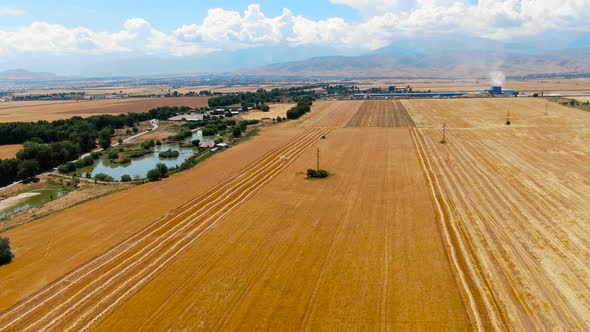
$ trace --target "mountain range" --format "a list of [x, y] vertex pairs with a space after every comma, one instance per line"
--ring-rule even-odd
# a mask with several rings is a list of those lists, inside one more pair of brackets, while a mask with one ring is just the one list
[[432, 35], [399, 37], [390, 45], [370, 52], [360, 49], [347, 49], [324, 46], [287, 47], [281, 46], [263, 46], [244, 49], [219, 51], [209, 54], [181, 57], [158, 55], [113, 54], [96, 56], [84, 55], [56, 56], [24, 55], [12, 58], [4, 57], [0, 63], [0, 69], [25, 68], [29, 70], [8, 70], [0, 73], [0, 81], [61, 80], [67, 75], [75, 75], [79, 77], [130, 77], [166, 75], [170, 76], [231, 75], [280, 76], [295, 77], [343, 77], [352, 78], [375, 77], [486, 78], [489, 72], [499, 70], [512, 77], [538, 75], [590, 74], [590, 32], [571, 33], [565, 35], [546, 34], [535, 37], [518, 37], [505, 42], [466, 35]]
[[301, 61], [288, 62], [275, 64], [239, 71], [240, 74], [263, 76], [331, 77], [364, 78], [394, 77], [403, 78], [484, 78], [494, 71], [501, 71], [512, 77], [517, 77], [572, 74], [590, 74], [590, 48], [577, 48], [554, 51], [548, 51], [534, 54], [473, 50], [457, 51], [444, 51], [433, 53], [389, 53], [381, 51], [376, 53], [357, 56], [338, 56], [316, 57]]

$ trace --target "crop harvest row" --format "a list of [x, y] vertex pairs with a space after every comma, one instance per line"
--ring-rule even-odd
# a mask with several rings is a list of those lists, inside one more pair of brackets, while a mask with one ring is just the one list
[[309, 129], [282, 147], [262, 157], [238, 173], [178, 209], [169, 215], [150, 225], [102, 255], [75, 270], [28, 298], [20, 302], [0, 315], [0, 329], [30, 330], [49, 329], [84, 329], [93, 325], [125, 299], [132, 294], [218, 223], [220, 219], [248, 198], [289, 164], [301, 152], [320, 137], [331, 131], [330, 129]]

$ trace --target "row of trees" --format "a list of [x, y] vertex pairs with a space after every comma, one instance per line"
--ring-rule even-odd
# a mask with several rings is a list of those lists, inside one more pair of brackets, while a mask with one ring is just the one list
[[0, 160], [0, 186], [6, 185], [19, 180], [25, 180], [72, 160], [77, 159], [80, 155], [80, 146], [69, 141], [65, 141], [46, 144], [34, 142], [26, 142], [23, 149], [17, 153], [17, 158]]
[[296, 119], [300, 117], [311, 110], [312, 101], [311, 97], [307, 96], [306, 96], [299, 98], [296, 106], [288, 110], [286, 114], [288, 119]]
[[313, 87], [295, 87], [291, 88], [280, 89], [276, 88], [269, 91], [263, 89], [259, 89], [255, 92], [243, 92], [213, 97], [208, 100], [209, 107], [221, 107], [238, 104], [246, 107], [251, 106], [264, 111], [266, 109], [265, 104], [271, 102], [280, 102], [282, 98], [295, 99], [305, 95], [311, 95], [315, 94]]
[[0, 145], [13, 144], [21, 144], [27, 141], [35, 141], [41, 143], [48, 143], [68, 140], [79, 144], [83, 150], [88, 151], [94, 148], [100, 131], [106, 128], [110, 130], [128, 127], [132, 127], [139, 122], [154, 119], [164, 120], [183, 112], [187, 112], [191, 108], [187, 107], [161, 107], [142, 113], [133, 113], [117, 115], [99, 115], [83, 118], [79, 116], [64, 120], [58, 120], [51, 122], [46, 121], [30, 122], [18, 122], [0, 123]]

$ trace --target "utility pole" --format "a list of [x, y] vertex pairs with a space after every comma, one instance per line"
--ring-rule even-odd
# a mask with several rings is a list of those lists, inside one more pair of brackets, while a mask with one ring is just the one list
[[317, 168], [316, 168], [319, 172], [320, 166], [320, 150], [318, 146], [317, 151]]
[[545, 115], [548, 115], [548, 103], [546, 103], [546, 106]]
[[507, 118], [506, 125], [509, 126], [511, 125], [510, 118], [510, 113], [508, 109], [507, 114]]
[[446, 144], [446, 121], [443, 125], [443, 131], [442, 140], [439, 142], [442, 144]]

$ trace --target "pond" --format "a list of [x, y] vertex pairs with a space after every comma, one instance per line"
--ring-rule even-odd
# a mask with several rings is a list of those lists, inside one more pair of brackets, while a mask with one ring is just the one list
[[65, 195], [66, 191], [60, 188], [42, 188], [0, 201], [0, 219], [4, 219], [12, 215], [31, 208], [40, 206]]
[[200, 130], [193, 134], [193, 136], [189, 139], [185, 140], [185, 142], [189, 143], [193, 141], [194, 140], [198, 140], [202, 143], [214, 143], [215, 136], [203, 136], [201, 131]]
[[[148, 171], [154, 169], [157, 163], [163, 163], [170, 168], [178, 166], [195, 154], [195, 149], [191, 147], [181, 147], [180, 144], [163, 144], [154, 148], [152, 153], [143, 156], [133, 160], [127, 164], [121, 164], [111, 163], [106, 155], [101, 157], [95, 165], [88, 167], [76, 170], [76, 173], [82, 176], [89, 172], [93, 178], [96, 174], [103, 173], [112, 177], [118, 182], [123, 175], [129, 175], [132, 179], [141, 178], [146, 178]], [[197, 139], [204, 143], [213, 142], [215, 137], [203, 137], [201, 131], [197, 131], [192, 137], [186, 139], [184, 142], [189, 143], [193, 140]], [[168, 150], [177, 151], [180, 153], [178, 157], [172, 158], [159, 158], [159, 152]]]

